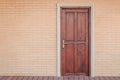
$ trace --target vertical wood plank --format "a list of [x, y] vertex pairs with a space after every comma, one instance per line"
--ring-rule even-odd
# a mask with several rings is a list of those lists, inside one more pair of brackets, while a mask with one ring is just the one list
[[2, 80], [3, 76], [0, 76], [0, 80]]
[[44, 77], [40, 76], [39, 75], [38, 80], [43, 80], [43, 78]]
[[17, 76], [13, 76], [11, 80], [17, 80], [18, 77]]
[[117, 80], [116, 77], [110, 77], [110, 80]]
[[54, 80], [54, 77], [53, 76], [49, 76], [48, 80], [49, 79], [50, 80]]
[[68, 80], [74, 80], [74, 76], [70, 76], [69, 75]]
[[69, 76], [65, 76], [64, 75], [63, 80], [69, 80], [68, 77]]
[[61, 80], [60, 77], [55, 77], [57, 78], [53, 80]]
[[18, 76], [17, 80], [23, 80], [24, 77], [22, 76]]
[[0, 80], [2, 77], [3, 76], [0, 76]]
[[33, 80], [33, 76], [29, 76], [28, 80]]
[[87, 76], [83, 78], [85, 79], [83, 80], [89, 80], [91, 79]]
[[24, 76], [23, 79], [24, 80], [28, 80], [29, 77], [28, 76]]
[[34, 76], [33, 79], [34, 80], [38, 80], [38, 76]]
[[63, 75], [61, 78], [60, 76], [60, 80], [64, 80]]
[[3, 76], [1, 80], [6, 80], [8, 77], [9, 76]]
[[49, 77], [47, 76], [43, 76], [43, 79], [41, 80], [49, 80]]
[[[9, 76], [6, 80], [12, 80], [13, 76]], [[1, 80], [1, 79], [0, 78], [0, 80]]]
[[79, 77], [77, 76], [75, 76], [74, 80], [79, 80]]
[[94, 80], [94, 77], [89, 77], [89, 80]]
[[120, 77], [115, 77], [116, 80], [120, 80]]
[[84, 80], [84, 78], [85, 77], [81, 76], [80, 75], [79, 80]]
[[111, 77], [106, 77], [108, 76], [104, 77], [106, 76], [102, 77], [100, 77], [106, 80], [111, 80]]
[[99, 80], [99, 78], [98, 77], [94, 77], [94, 80]]

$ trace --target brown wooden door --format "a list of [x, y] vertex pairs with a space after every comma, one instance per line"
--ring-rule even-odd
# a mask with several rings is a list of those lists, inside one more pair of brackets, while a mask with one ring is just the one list
[[90, 20], [89, 16], [90, 14], [89, 15], [90, 9], [88, 8], [61, 8], [61, 72], [62, 76], [78, 75], [83, 76], [89, 76], [89, 62], [90, 58], [89, 55], [90, 57], [89, 49], [90, 43], [89, 45], [90, 39], [90, 31], [89, 26], [90, 28], [89, 24]]

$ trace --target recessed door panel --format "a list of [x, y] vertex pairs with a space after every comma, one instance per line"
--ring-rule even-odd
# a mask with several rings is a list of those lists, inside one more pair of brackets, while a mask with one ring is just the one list
[[61, 8], [61, 74], [64, 76], [75, 75], [88, 76], [89, 74], [89, 55], [90, 57], [89, 48], [90, 45], [89, 40], [90, 35], [89, 28], [90, 30], [89, 22], [90, 18], [89, 17], [89, 10], [91, 9], [87, 8]]

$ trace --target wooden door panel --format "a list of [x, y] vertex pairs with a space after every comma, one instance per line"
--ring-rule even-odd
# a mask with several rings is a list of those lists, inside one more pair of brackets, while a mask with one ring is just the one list
[[[66, 67], [65, 65], [66, 70], [65, 68], [66, 71], [65, 71], [67, 75], [72, 74], [74, 74], [74, 45], [72, 44], [67, 44], [69, 45], [65, 44], [65, 56], [66, 62], [65, 60]], [[68, 12], [70, 13], [66, 12], [65, 13], [65, 17], [66, 15], [65, 20], [65, 39], [64, 40], [65, 42], [69, 41], [73, 41], [74, 39], [74, 13]]]
[[66, 74], [74, 74], [74, 45], [72, 44], [69, 45], [66, 45], [65, 48], [66, 52], [65, 50], [65, 56], [66, 60], [65, 63], [66, 67], [65, 65], [66, 70], [65, 68], [66, 72], [65, 70]]
[[74, 38], [74, 13], [67, 13], [66, 11], [66, 15], [65, 19], [66, 17], [65, 21], [66, 25], [65, 23], [65, 41], [68, 40], [72, 40], [73, 42]]
[[63, 76], [75, 75], [88, 76], [89, 74], [89, 9], [87, 8], [71, 8], [73, 9], [69, 8], [64, 8], [62, 9], [61, 7], [61, 71]]
[[[62, 38], [61, 43], [64, 44], [63, 43], [63, 39], [65, 43], [69, 42], [73, 42], [74, 40], [74, 13], [72, 12], [71, 14], [69, 11], [69, 13], [64, 10], [63, 11], [62, 15], [63, 13], [62, 18], [63, 20], [60, 22], [64, 24], [61, 25], [65, 27], [61, 27], [62, 32], [61, 30], [62, 35], [61, 38]], [[62, 58], [63, 57], [61, 62], [63, 63], [61, 64], [65, 66], [62, 66], [62, 69], [63, 73], [61, 74], [68, 75], [74, 75], [74, 65], [75, 67], [74, 62], [74, 45], [72, 44], [65, 44], [64, 46], [65, 46], [63, 50], [63, 46], [64, 45], [61, 46], [62, 52], [61, 50], [62, 54]]]
[[[80, 41], [82, 40], [85, 41], [86, 39], [86, 35], [85, 37], [86, 33], [86, 30], [85, 32], [86, 27], [85, 24], [86, 20], [85, 17], [86, 17], [85, 13], [79, 13], [77, 14], [78, 16], [77, 17], [78, 21], [77, 19], [78, 23], [78, 27], [77, 31], [78, 29], [77, 33], [78, 37], [77, 35], [77, 40], [81, 40]], [[84, 26], [84, 27], [83, 28], [83, 26]]]
[[84, 73], [88, 74], [88, 67], [89, 69], [88, 64], [88, 28], [89, 30], [88, 26], [89, 28], [88, 23], [88, 12], [82, 13], [77, 12], [77, 29], [78, 27], [77, 32], [77, 41], [80, 42], [84, 42], [82, 43], [77, 45], [77, 53], [75, 58], [77, 58], [75, 61], [76, 65], [75, 63], [75, 73], [78, 74]]
[[84, 55], [85, 51], [85, 47], [83, 43], [82, 45], [78, 45], [77, 47], [77, 51], [76, 62], [76, 69], [75, 73], [78, 73], [76, 74], [80, 73], [84, 73], [85, 71], [85, 56]]

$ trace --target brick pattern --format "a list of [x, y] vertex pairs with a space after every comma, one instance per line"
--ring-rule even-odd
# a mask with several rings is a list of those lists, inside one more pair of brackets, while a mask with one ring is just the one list
[[10, 0], [0, 0], [0, 44], [0, 75], [41, 75], [45, 76], [49, 75], [54, 76], [56, 75], [56, 5], [57, 1], [55, 0]]
[[119, 6], [120, 1], [119, 0], [113, 1], [115, 0], [108, 0], [110, 1], [104, 0], [97, 0], [97, 1], [95, 0], [95, 75], [97, 76], [101, 75], [99, 76], [120, 76], [120, 56], [119, 58], [120, 54], [120, 4]]
[[[57, 69], [56, 67], [57, 63], [56, 42], [56, 25], [57, 21], [56, 4], [60, 2], [61, 3], [73, 4], [75, 3], [79, 4], [80, 3], [91, 3], [92, 0], [0, 0], [0, 75], [29, 75], [50, 76], [56, 76], [57, 74]], [[120, 0], [94, 0], [95, 18], [95, 76], [119, 76], [120, 74], [120, 49], [119, 51], [120, 45], [120, 27], [119, 29], [120, 23], [120, 4], [119, 6]]]

